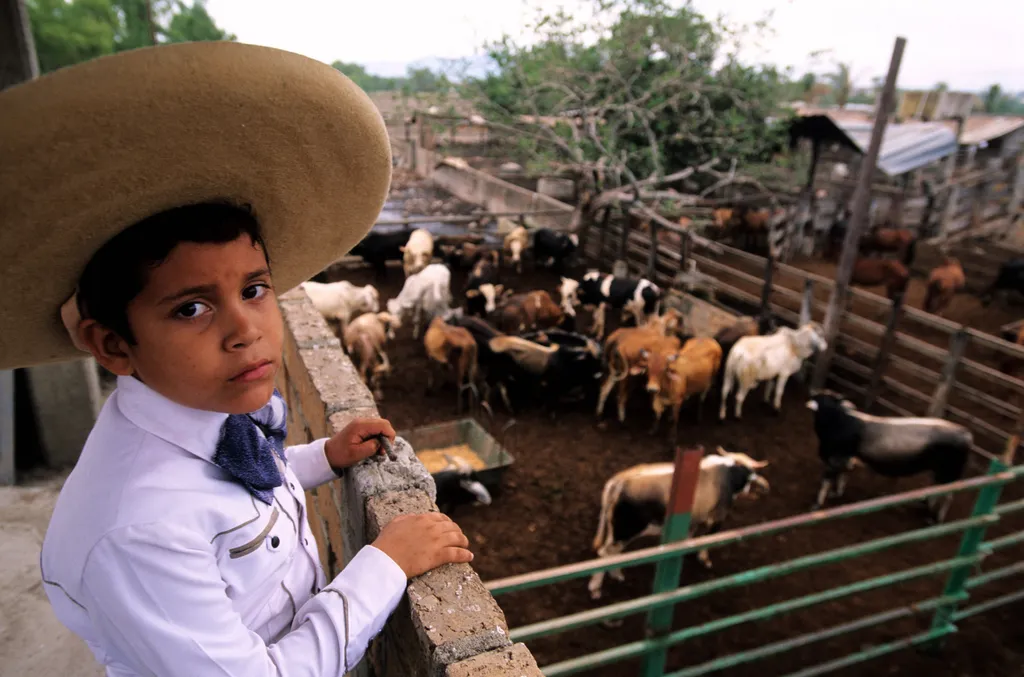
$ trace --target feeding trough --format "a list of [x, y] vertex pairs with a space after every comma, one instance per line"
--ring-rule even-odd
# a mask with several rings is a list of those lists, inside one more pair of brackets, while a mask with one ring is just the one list
[[489, 489], [494, 489], [500, 484], [505, 471], [515, 460], [503, 444], [514, 421], [510, 421], [502, 430], [502, 444], [472, 417], [455, 420], [421, 427], [399, 433], [412, 447], [417, 453], [446, 451], [465, 456], [465, 448], [478, 460], [477, 479]]

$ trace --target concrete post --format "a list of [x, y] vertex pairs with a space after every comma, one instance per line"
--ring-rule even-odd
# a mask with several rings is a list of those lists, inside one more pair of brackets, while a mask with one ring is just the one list
[[40, 428], [39, 434], [47, 465], [54, 468], [73, 466], [77, 461], [82, 448], [98, 414], [101, 398], [98, 367], [93, 358], [38, 366], [27, 369], [31, 399]]
[[0, 90], [38, 76], [39, 70], [35, 49], [24, 0], [0, 0]]

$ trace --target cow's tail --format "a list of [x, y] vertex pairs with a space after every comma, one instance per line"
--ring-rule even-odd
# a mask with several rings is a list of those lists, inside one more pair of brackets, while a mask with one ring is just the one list
[[594, 552], [599, 551], [612, 534], [612, 514], [622, 492], [624, 485], [622, 478], [618, 477], [613, 477], [606, 482], [602, 493], [598, 527], [593, 543]]
[[925, 311], [930, 313], [934, 312], [934, 308], [937, 301], [940, 297], [942, 290], [942, 282], [936, 278], [928, 282], [925, 298], [923, 303], [923, 307]]

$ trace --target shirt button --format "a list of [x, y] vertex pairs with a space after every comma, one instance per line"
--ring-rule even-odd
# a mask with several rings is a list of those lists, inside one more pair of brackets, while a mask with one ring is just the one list
[[280, 540], [278, 536], [273, 536], [271, 539], [271, 545], [273, 548], [277, 548], [280, 544]]

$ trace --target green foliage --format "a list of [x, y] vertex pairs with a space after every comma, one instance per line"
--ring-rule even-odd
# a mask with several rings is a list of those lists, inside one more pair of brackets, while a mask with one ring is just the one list
[[560, 11], [541, 15], [533, 25], [532, 44], [520, 45], [507, 36], [487, 47], [496, 70], [489, 75], [466, 82], [461, 91], [486, 118], [521, 129], [517, 143], [528, 165], [545, 165], [547, 170], [566, 168], [603, 175], [613, 184], [657, 174], [663, 175], [714, 158], [735, 159], [742, 163], [770, 158], [783, 141], [782, 125], [769, 123], [787, 89], [784, 75], [772, 67], [744, 65], [735, 58], [735, 46], [730, 29], [707, 19], [688, 4], [677, 7], [661, 0], [594, 0], [590, 16], [577, 18]]
[[195, 0], [191, 4], [178, 0], [28, 0], [27, 6], [41, 71], [46, 72], [110, 53], [152, 45], [157, 43], [214, 40], [235, 40], [234, 36], [217, 27], [205, 8], [205, 0]]
[[347, 76], [365, 92], [394, 91], [400, 90], [406, 94], [422, 92], [434, 93], [447, 91], [451, 85], [444, 75], [435, 73], [428, 68], [417, 68], [409, 67], [405, 77], [385, 77], [370, 73], [360, 64], [335, 61], [332, 66]]
[[1004, 92], [999, 84], [993, 84], [982, 94], [984, 101], [984, 111], [989, 114], [998, 115], [1024, 115], [1024, 97], [1019, 96], [1015, 97]]

